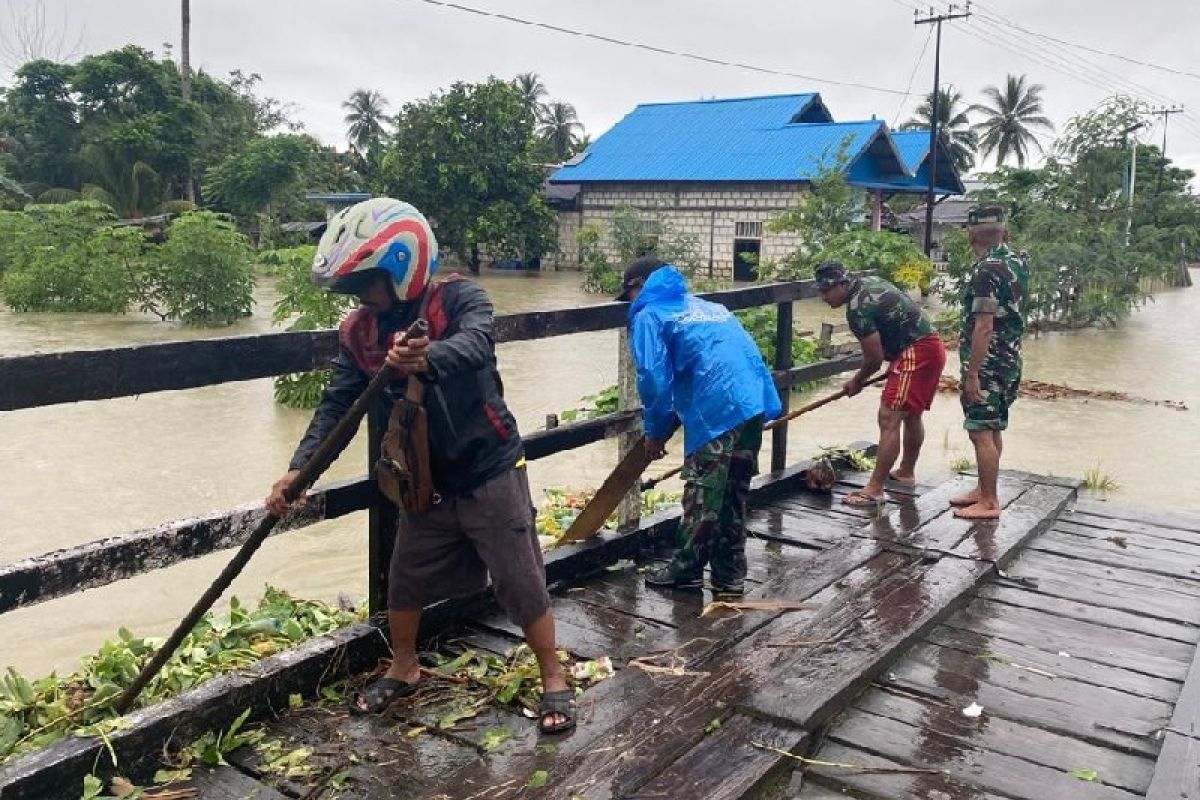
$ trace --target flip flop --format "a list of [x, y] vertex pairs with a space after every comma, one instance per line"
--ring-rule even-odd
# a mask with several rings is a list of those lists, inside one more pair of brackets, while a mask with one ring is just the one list
[[349, 706], [351, 713], [361, 715], [380, 714], [387, 710], [394, 702], [415, 692], [419, 686], [419, 682], [410, 683], [387, 677], [383, 677], [369, 684], [363, 689], [353, 694], [350, 699]]
[[[543, 734], [554, 734], [568, 731], [576, 727], [574, 691], [569, 688], [562, 690], [544, 692], [539, 709], [538, 729]], [[550, 721], [556, 714], [564, 717], [564, 721], [556, 723]]]
[[875, 497], [866, 494], [861, 491], [856, 491], [849, 494], [842, 499], [842, 503], [853, 508], [876, 508], [885, 504], [887, 500], [883, 497]]

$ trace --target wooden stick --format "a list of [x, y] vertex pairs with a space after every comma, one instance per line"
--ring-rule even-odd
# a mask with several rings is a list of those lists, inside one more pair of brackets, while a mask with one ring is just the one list
[[[159, 672], [184, 639], [240, 573], [281, 518], [273, 513], [268, 513], [229, 563], [191, 609], [133, 682], [114, 703], [115, 711], [124, 714], [146, 686]], [[329, 466], [346, 443], [352, 438], [373, 402], [393, 379], [395, 370], [385, 363], [330, 433], [319, 444], [316, 450], [302, 466], [298, 474], [284, 494], [289, 503], [301, 496]], [[403, 335], [400, 343], [427, 335], [428, 326], [424, 319], [418, 319]]]
[[[846, 390], [843, 389], [834, 394], [806, 405], [784, 416], [771, 421], [764, 425], [764, 431], [771, 430], [788, 421], [842, 398], [847, 395]], [[684, 469], [682, 464], [657, 477], [643, 481], [641, 485], [642, 491], [650, 490], [660, 483], [677, 475]], [[887, 377], [887, 371], [866, 381], [863, 385], [866, 386], [878, 383]]]

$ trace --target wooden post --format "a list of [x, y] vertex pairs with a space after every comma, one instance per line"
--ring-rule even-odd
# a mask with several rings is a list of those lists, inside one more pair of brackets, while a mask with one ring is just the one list
[[819, 338], [818, 354], [823, 358], [829, 358], [832, 352], [832, 337], [834, 330], [834, 325], [830, 323], [822, 323]]
[[[633, 360], [628, 327], [622, 327], [619, 334], [618, 375], [618, 409], [623, 410], [641, 405], [636, 386], [636, 370]], [[635, 523], [640, 519], [641, 499], [639, 483], [635, 483], [618, 507], [617, 512], [619, 528]], [[632, 448], [639, 445], [642, 435], [642, 427], [640, 421], [634, 428], [618, 437], [618, 460], [623, 459]]]
[[[779, 370], [789, 370], [792, 365], [791, 349], [793, 334], [793, 303], [785, 302], [777, 304], [777, 326], [775, 344], [775, 358], [774, 369]], [[771, 471], [777, 471], [786, 468], [787, 429], [788, 424], [785, 422], [772, 430]], [[780, 397], [784, 415], [789, 410], [791, 390], [787, 389], [781, 392]]]
[[546, 414], [545, 421], [545, 430], [552, 430], [558, 428], [560, 423], [560, 420], [558, 415], [554, 413]]
[[[387, 611], [388, 577], [390, 561], [399, 522], [399, 510], [381, 494], [376, 491], [376, 497], [368, 510], [368, 613], [373, 615]], [[373, 477], [376, 464], [380, 456], [380, 444], [388, 422], [373, 410], [368, 416], [368, 476]]]
[[882, 190], [877, 189], [872, 191], [871, 230], [874, 232], [880, 232], [882, 228], [883, 194]]

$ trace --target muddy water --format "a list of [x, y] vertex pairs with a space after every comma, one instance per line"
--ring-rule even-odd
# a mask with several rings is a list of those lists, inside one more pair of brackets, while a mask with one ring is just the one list
[[[0, 414], [0, 563], [174, 519], [255, 501], [282, 471], [310, 415], [273, 405], [269, 380]], [[1097, 465], [1121, 483], [1114, 502], [1200, 509], [1186, 463], [1200, 443], [1200, 356], [1192, 343], [1200, 310], [1200, 292], [1166, 292], [1119, 331], [1058, 334], [1028, 343], [1027, 374], [1035, 378], [1186, 402], [1194, 412], [1094, 401], [1021, 401], [1014, 413], [1014, 427], [1007, 440], [1007, 465], [1074, 477]], [[229, 557], [226, 552], [0, 617], [0, 666], [11, 664], [31, 673], [68, 668], [121, 625], [146, 633], [165, 633]], [[524, 431], [540, 428], [546, 416], [615, 381], [616, 333], [606, 332], [500, 346], [499, 357], [508, 399]], [[267, 581], [305, 596], [333, 599], [340, 591], [359, 598], [365, 593], [365, 514], [358, 514], [271, 539], [233, 588], [243, 596], [256, 596]], [[257, 316], [229, 329], [196, 332], [140, 318], [81, 315], [15, 315], [0, 311], [0, 351], [10, 354], [269, 331], [270, 287], [259, 288]], [[501, 313], [602, 302], [579, 291], [576, 274], [488, 274], [482, 279]], [[818, 446], [872, 438], [874, 394], [832, 405], [793, 426], [788, 450], [791, 458], [809, 457]], [[535, 496], [549, 485], [597, 485], [614, 462], [615, 444], [607, 442], [533, 463], [530, 470]], [[947, 478], [951, 459], [968, 451], [955, 398], [944, 395], [929, 416], [923, 480]], [[363, 473], [366, 449], [360, 437], [329, 473], [335, 479]], [[799, 304], [800, 327], [813, 327], [837, 315], [814, 301]]]

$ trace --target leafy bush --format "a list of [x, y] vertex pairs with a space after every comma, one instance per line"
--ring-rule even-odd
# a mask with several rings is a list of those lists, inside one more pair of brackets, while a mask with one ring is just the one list
[[[644, 256], [652, 255], [676, 267], [686, 276], [691, 277], [698, 273], [701, 262], [701, 250], [699, 241], [695, 236], [678, 233], [666, 222], [651, 215], [644, 215], [630, 205], [623, 205], [615, 211], [610, 225], [606, 229], [594, 223], [585, 224], [577, 234], [581, 262], [584, 267], [584, 288], [587, 292], [613, 294], [619, 289], [625, 268], [633, 261]], [[615, 252], [615, 259], [610, 257], [610, 252]]]
[[165, 318], [192, 324], [231, 324], [238, 319], [250, 315], [253, 304], [252, 252], [248, 242], [226, 218], [211, 212], [188, 213], [173, 221], [168, 229], [166, 242], [155, 250], [148, 264], [142, 295], [149, 307]]
[[34, 205], [18, 212], [0, 212], [0, 290], [7, 305], [17, 311], [124, 312], [128, 308], [138, 265], [144, 246], [144, 238], [137, 229], [111, 227], [116, 218], [110, 208], [93, 201], [76, 201], [59, 205]]
[[[264, 252], [258, 262], [277, 278], [276, 287], [280, 295], [273, 309], [272, 320], [275, 325], [287, 325], [288, 331], [307, 331], [336, 327], [347, 310], [354, 305], [354, 298], [324, 290], [316, 286], [311, 279], [311, 267], [316, 248], [310, 245]], [[274, 383], [274, 396], [277, 403], [293, 408], [315, 408], [330, 379], [330, 370], [323, 369], [302, 373], [295, 373], [277, 377]]]

